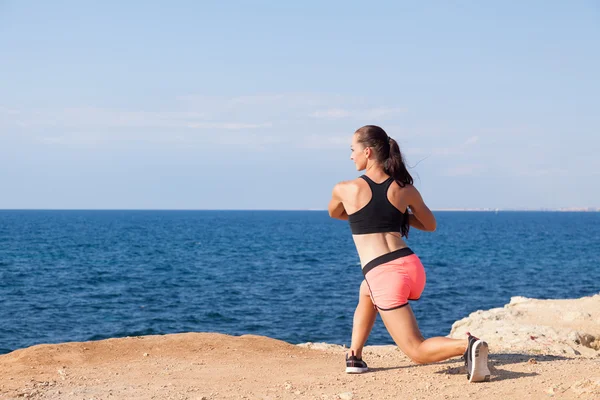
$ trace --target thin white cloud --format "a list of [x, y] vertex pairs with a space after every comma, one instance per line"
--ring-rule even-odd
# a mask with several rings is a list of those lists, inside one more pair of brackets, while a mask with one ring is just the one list
[[211, 139], [211, 142], [217, 144], [231, 146], [231, 145], [238, 146], [251, 146], [262, 149], [266, 146], [270, 146], [286, 142], [286, 139], [276, 135], [243, 134], [238, 134], [234, 135], [222, 135]]
[[254, 124], [248, 123], [221, 123], [205, 122], [200, 123], [192, 123], [187, 125], [188, 128], [201, 129], [214, 129], [237, 130], [249, 129], [268, 128], [273, 126], [272, 122]]
[[51, 127], [60, 129], [74, 130], [82, 134], [87, 130], [105, 130], [105, 136], [119, 137], [122, 132], [110, 134], [113, 129], [137, 129], [141, 128], [164, 129], [201, 129], [224, 130], [238, 130], [264, 128], [273, 127], [273, 122], [217, 121], [207, 121], [204, 113], [196, 111], [123, 111], [90, 107], [84, 108], [69, 108], [50, 110], [39, 110], [28, 112], [11, 112], [14, 117], [3, 120], [5, 125], [12, 125], [26, 129], [44, 128]]
[[255, 150], [264, 150], [275, 145], [287, 142], [287, 138], [271, 134], [267, 135], [246, 130], [234, 130], [225, 134], [207, 134], [199, 135], [190, 129], [185, 133], [152, 134], [141, 132], [133, 132], [109, 135], [98, 133], [76, 133], [57, 136], [36, 136], [32, 139], [38, 143], [66, 146], [73, 146], [79, 148], [97, 148], [111, 143], [128, 144], [150, 143], [154, 144], [175, 145], [179, 144], [187, 146], [203, 145], [240, 146]]
[[222, 119], [229, 115], [235, 115], [240, 118], [246, 118], [257, 116], [267, 120], [290, 118], [305, 117], [316, 110], [327, 110], [333, 108], [364, 107], [367, 101], [363, 98], [352, 96], [344, 96], [327, 93], [268, 93], [228, 97], [222, 96], [185, 95], [176, 98], [179, 106], [189, 109], [202, 110], [207, 114], [207, 118], [215, 120]]
[[332, 108], [323, 110], [315, 111], [309, 114], [309, 117], [321, 119], [333, 119], [352, 118], [362, 120], [375, 120], [399, 115], [408, 111], [404, 108], [392, 107], [375, 107], [377, 108], [357, 109], [352, 109], [352, 110], [340, 108]]
[[442, 175], [447, 176], [475, 176], [480, 174], [484, 170], [484, 166], [480, 164], [473, 164], [471, 165], [460, 165], [449, 168], [443, 171]]
[[565, 177], [569, 175], [568, 171], [564, 169], [558, 168], [529, 168], [525, 167], [520, 169], [516, 169], [512, 172], [517, 176], [526, 177], [532, 177], [536, 178], [549, 176], [560, 177]]
[[301, 138], [297, 146], [301, 148], [318, 149], [339, 149], [345, 146], [349, 147], [351, 138], [349, 135], [339, 136], [332, 136], [312, 135]]
[[195, 139], [178, 135], [166, 135], [162, 136], [146, 135], [114, 135], [82, 133], [75, 133], [73, 134], [67, 134], [59, 136], [35, 136], [33, 140], [39, 143], [61, 145], [74, 145], [79, 147], [84, 146], [93, 147], [110, 142], [134, 142], [138, 143], [142, 142], [157, 143], [188, 143]]
[[370, 109], [364, 111], [363, 113], [358, 114], [367, 119], [376, 119], [396, 116], [407, 112], [407, 108], [391, 107], [380, 107], [376, 108]]
[[479, 141], [479, 137], [477, 136], [473, 136], [468, 139], [463, 143], [463, 147], [464, 147], [477, 143]]
[[[98, 143], [136, 140], [161, 143], [187, 141], [191, 144], [216, 140], [210, 131], [226, 131], [239, 133], [240, 137], [234, 142], [244, 146], [244, 137], [250, 137], [254, 143], [264, 142], [270, 145], [280, 142], [267, 139], [276, 133], [277, 137], [285, 137], [288, 144], [295, 146], [308, 146], [312, 148], [332, 148], [339, 145], [346, 146], [348, 139], [348, 134], [341, 138], [327, 138], [332, 135], [322, 131], [321, 120], [339, 121], [347, 125], [334, 128], [350, 132], [359, 126], [348, 126], [355, 119], [375, 123], [377, 119], [390, 118], [406, 111], [402, 108], [378, 106], [371, 100], [362, 97], [315, 93], [304, 93], [280, 94], [276, 93], [238, 96], [200, 96], [190, 95], [178, 97], [161, 109], [151, 110], [127, 110], [97, 107], [62, 107], [14, 110], [0, 107], [0, 129], [15, 137], [19, 135], [26, 139], [47, 143]], [[307, 139], [303, 133], [308, 131], [316, 135]], [[16, 129], [1, 129], [5, 127]]]
[[20, 112], [18, 110], [12, 109], [6, 107], [0, 106], [0, 114], [15, 115], [16, 115]]
[[17, 125], [23, 127], [52, 126], [61, 127], [100, 127], [104, 128], [125, 127], [133, 128], [156, 127], [166, 128], [177, 127], [184, 127], [193, 122], [203, 120], [206, 116], [200, 112], [178, 111], [125, 111], [92, 107], [76, 107], [70, 108], [43, 110], [36, 110], [28, 112], [20, 112], [18, 117], [12, 121]]
[[344, 118], [352, 115], [350, 111], [342, 109], [336, 108], [332, 109], [317, 111], [308, 115], [313, 118], [335, 119]]
[[241, 96], [235, 97], [229, 100], [229, 103], [233, 105], [258, 105], [271, 104], [277, 102], [285, 101], [285, 95], [281, 94], [264, 94], [266, 95], [261, 95]]
[[472, 136], [467, 139], [462, 143], [458, 145], [453, 146], [441, 147], [434, 147], [428, 148], [422, 147], [408, 148], [405, 150], [407, 154], [422, 156], [440, 156], [457, 155], [464, 154], [468, 148], [475, 144], [479, 142], [479, 136]]

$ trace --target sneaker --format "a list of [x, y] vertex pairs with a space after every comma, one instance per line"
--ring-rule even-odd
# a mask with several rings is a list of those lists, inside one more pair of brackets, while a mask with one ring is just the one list
[[488, 345], [485, 341], [473, 336], [467, 331], [468, 339], [468, 345], [464, 355], [466, 369], [469, 382], [481, 382], [490, 380], [490, 372], [488, 366]]
[[349, 358], [346, 353], [346, 373], [351, 373], [355, 374], [367, 372], [368, 371], [368, 367], [366, 363], [362, 359], [355, 356], [352, 350], [352, 354]]

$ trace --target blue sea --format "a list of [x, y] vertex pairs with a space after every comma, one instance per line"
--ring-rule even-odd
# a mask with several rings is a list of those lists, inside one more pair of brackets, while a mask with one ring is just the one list
[[[213, 332], [264, 335], [294, 343], [313, 341], [350, 345], [352, 320], [362, 276], [360, 266], [347, 223], [330, 219], [324, 211], [20, 211], [0, 211], [0, 354], [37, 344], [97, 340], [105, 338], [185, 332]], [[573, 298], [600, 293], [600, 213], [526, 212], [437, 212], [438, 231], [429, 233], [412, 230], [407, 244], [421, 257], [427, 272], [427, 285], [420, 301], [411, 303], [424, 336], [448, 335], [453, 322], [476, 310], [504, 306], [513, 295], [540, 298]], [[393, 344], [379, 318], [367, 344]]]

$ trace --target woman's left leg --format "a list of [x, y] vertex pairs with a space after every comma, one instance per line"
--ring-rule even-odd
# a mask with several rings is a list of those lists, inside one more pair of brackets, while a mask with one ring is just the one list
[[362, 358], [362, 351], [375, 322], [377, 314], [377, 310], [374, 305], [371, 299], [368, 287], [364, 279], [360, 286], [359, 297], [359, 302], [355, 311], [353, 323], [352, 340], [348, 355], [350, 356], [353, 351], [358, 358]]

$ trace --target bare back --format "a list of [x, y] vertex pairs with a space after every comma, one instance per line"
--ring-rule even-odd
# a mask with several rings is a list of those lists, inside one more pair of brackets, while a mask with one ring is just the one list
[[[399, 232], [387, 232], [383, 233], [373, 233], [357, 235], [352, 235], [357, 249], [362, 267], [371, 260], [379, 256], [402, 248], [407, 247]], [[349, 216], [360, 210], [368, 204], [372, 197], [372, 192], [368, 183], [363, 179], [359, 178], [344, 183], [341, 193], [343, 206]], [[412, 185], [407, 185], [402, 187], [394, 181], [390, 186], [387, 193], [387, 197], [390, 203], [400, 211], [405, 212], [410, 205], [411, 192], [415, 189]], [[388, 176], [377, 177], [371, 178], [377, 183], [386, 180]]]

